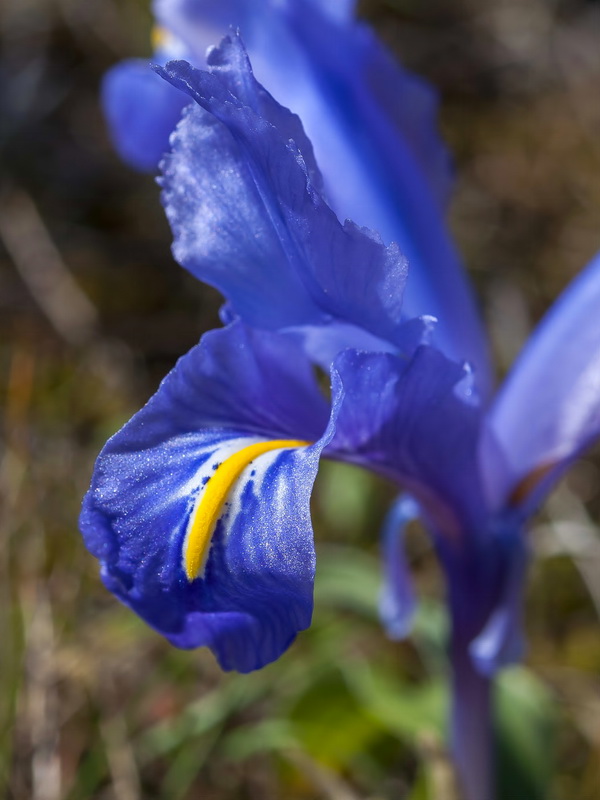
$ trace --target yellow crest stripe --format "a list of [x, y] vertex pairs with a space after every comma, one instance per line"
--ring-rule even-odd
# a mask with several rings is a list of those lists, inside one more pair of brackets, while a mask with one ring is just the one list
[[303, 447], [310, 446], [310, 442], [299, 440], [271, 440], [252, 444], [239, 450], [220, 464], [204, 487], [201, 498], [195, 510], [184, 544], [184, 564], [186, 575], [189, 581], [194, 580], [202, 568], [207, 555], [214, 528], [224, 503], [235, 482], [246, 467], [257, 457], [273, 450]]

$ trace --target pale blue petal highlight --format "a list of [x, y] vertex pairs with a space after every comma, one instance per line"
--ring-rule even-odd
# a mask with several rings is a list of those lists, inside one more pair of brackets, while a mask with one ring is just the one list
[[505, 382], [488, 415], [489, 438], [484, 438], [481, 451], [482, 470], [486, 476], [491, 503], [497, 506], [507, 501], [516, 484], [538, 470], [549, 470], [545, 476], [540, 475], [539, 485], [527, 498], [528, 507], [534, 507], [551, 484], [581, 450], [600, 435], [600, 327], [598, 323], [600, 304], [600, 254], [598, 254], [557, 300], [532, 335]]

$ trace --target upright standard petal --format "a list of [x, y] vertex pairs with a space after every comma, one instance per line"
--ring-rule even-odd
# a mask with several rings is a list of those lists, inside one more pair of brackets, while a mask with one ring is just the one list
[[489, 413], [480, 456], [492, 508], [506, 503], [531, 509], [576, 455], [600, 434], [600, 326], [597, 321], [600, 304], [600, 254], [598, 254], [551, 308], [530, 339], [509, 375]]
[[[434, 342], [452, 358], [469, 360], [476, 370], [481, 393], [488, 395], [491, 381], [485, 335], [459, 258], [446, 229], [440, 207], [450, 184], [449, 156], [437, 130], [437, 98], [426, 82], [400, 68], [367, 27], [349, 18], [353, 3], [324, 0], [221, 0], [156, 0], [154, 7], [158, 22], [182, 42], [192, 63], [203, 66], [208, 45], [216, 43], [229, 24], [242, 29], [259, 79], [284, 105], [299, 113], [313, 142], [325, 179], [327, 196], [340, 219], [349, 218], [378, 231], [386, 242], [396, 242], [412, 264], [405, 306], [407, 318], [430, 314], [440, 319]], [[151, 161], [150, 154], [132, 154], [142, 164]], [[114, 138], [124, 137], [122, 116]], [[168, 145], [166, 138], [152, 149], [160, 152]], [[131, 118], [131, 129], [140, 129], [135, 113]], [[142, 121], [153, 113], [148, 106], [140, 117]], [[307, 161], [307, 154], [300, 141], [295, 141]], [[166, 125], [157, 125], [157, 137]], [[135, 102], [129, 108], [137, 114]]]
[[433, 342], [453, 360], [469, 360], [476, 371], [481, 393], [487, 397], [492, 386], [485, 334], [471, 289], [445, 224], [440, 199], [448, 191], [449, 157], [436, 129], [437, 98], [426, 83], [402, 70], [376, 40], [371, 31], [361, 24], [342, 25], [317, 14], [311, 2], [285, 2], [289, 26], [307, 59], [305, 70], [318, 91], [305, 108], [285, 95], [282, 86], [267, 84], [276, 96], [299, 113], [314, 146], [330, 202], [340, 218], [349, 218], [378, 231], [384, 242], [395, 241], [406, 256], [411, 267], [407, 283], [404, 309], [408, 318], [429, 314], [439, 319]]
[[84, 501], [80, 524], [88, 548], [101, 562], [103, 580], [109, 589], [177, 647], [210, 646], [222, 667], [246, 672], [260, 667], [278, 657], [311, 620], [314, 561], [309, 500], [321, 450], [330, 437], [328, 405], [316, 387], [310, 367], [296, 347], [280, 337], [248, 331], [237, 323], [226, 329], [206, 334], [200, 344], [178, 362], [149, 403], [107, 443], [98, 459], [90, 489]]
[[239, 37], [232, 37], [211, 54], [211, 72], [198, 71], [185, 62], [170, 63], [161, 74], [192, 97], [201, 106], [188, 109], [172, 140], [172, 151], [163, 162], [163, 201], [174, 232], [174, 252], [178, 261], [198, 277], [216, 286], [226, 295], [236, 313], [249, 324], [272, 329], [305, 326], [319, 326], [326, 337], [328, 328], [338, 322], [382, 339], [399, 347], [406, 339], [400, 311], [407, 264], [395, 245], [384, 247], [376, 235], [349, 222], [342, 226], [313, 186], [306, 163], [295, 142], [288, 138], [291, 127], [287, 112], [274, 110], [274, 102], [254, 79]]
[[[411, 265], [405, 299], [405, 311], [408, 317], [430, 314], [439, 319], [434, 341], [453, 360], [469, 360], [476, 370], [481, 393], [487, 397], [492, 383], [485, 334], [476, 305], [458, 254], [447, 229], [442, 212], [452, 182], [449, 155], [437, 129], [437, 94], [425, 81], [401, 68], [364, 24], [337, 24], [315, 10], [312, 3], [303, 0], [284, 4], [289, 26], [305, 57], [310, 80], [320, 88], [317, 97], [305, 107], [289, 102], [299, 112], [314, 144], [332, 206], [341, 218], [351, 218], [378, 231], [385, 241], [396, 241]], [[283, 88], [275, 85], [272, 90], [287, 103]]]
[[[404, 139], [441, 203], [447, 198], [452, 178], [449, 154], [437, 131], [437, 96], [427, 82], [399, 67], [367, 26], [353, 19], [354, 0], [181, 0], [154, 0], [154, 13], [160, 25], [176, 34], [189, 50], [189, 58], [195, 66], [203, 66], [207, 49], [219, 41], [228, 28], [239, 28], [247, 45], [259, 81], [286, 106], [310, 121], [308, 134], [319, 143], [319, 158], [331, 155], [329, 173], [338, 177], [331, 181], [333, 188], [348, 176], [340, 167], [338, 145], [352, 146], [343, 129], [352, 114], [365, 134], [389, 148], [392, 143], [381, 126], [389, 128], [387, 134]], [[350, 107], [358, 101], [368, 104], [367, 117]], [[389, 152], [391, 168], [396, 169], [394, 152]]]

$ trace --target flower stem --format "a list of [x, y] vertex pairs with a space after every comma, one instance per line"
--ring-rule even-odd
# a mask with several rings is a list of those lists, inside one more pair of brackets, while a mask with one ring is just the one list
[[451, 652], [453, 675], [453, 684], [451, 718], [451, 746], [465, 800], [494, 800], [494, 773], [493, 752], [494, 736], [492, 716], [492, 681], [475, 669], [466, 645], [462, 642], [453, 642]]

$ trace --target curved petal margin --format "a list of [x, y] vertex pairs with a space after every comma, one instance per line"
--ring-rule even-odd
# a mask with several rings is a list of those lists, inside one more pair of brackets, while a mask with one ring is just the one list
[[172, 150], [162, 164], [163, 203], [174, 233], [174, 257], [195, 276], [219, 288], [245, 323], [268, 329], [321, 325], [324, 338], [333, 331], [333, 323], [349, 324], [398, 346], [402, 335], [402, 298], [407, 269], [406, 260], [395, 245], [385, 247], [377, 235], [350, 222], [342, 225], [314, 186], [302, 144], [290, 138], [292, 127], [286, 111], [275, 112], [276, 103], [255, 80], [241, 42], [238, 36], [226, 37], [220, 48], [211, 51], [209, 72], [197, 70], [185, 62], [170, 62], [159, 74], [192, 97], [198, 105], [189, 108], [171, 140]]
[[570, 285], [553, 306], [537, 328], [514, 366], [488, 415], [486, 435], [483, 439], [480, 457], [492, 508], [506, 502], [531, 511], [575, 457], [600, 434], [600, 326], [597, 321], [600, 304], [600, 252]]
[[104, 584], [174, 645], [186, 648], [209, 646], [223, 668], [247, 672], [274, 661], [311, 622], [314, 560], [309, 500], [321, 450], [331, 437], [327, 404], [315, 385], [308, 365], [293, 344], [269, 334], [250, 332], [238, 323], [207, 335], [174, 368], [145, 407], [108, 442], [97, 460], [91, 487], [84, 500], [80, 523], [87, 547], [101, 561]]

